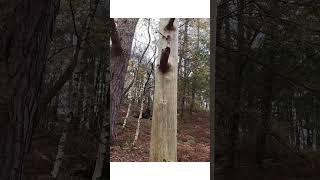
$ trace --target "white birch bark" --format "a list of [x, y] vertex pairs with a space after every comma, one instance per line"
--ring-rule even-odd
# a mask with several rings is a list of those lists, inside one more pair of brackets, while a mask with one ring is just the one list
[[133, 143], [132, 142], [133, 147], [135, 145], [137, 141], [139, 136], [140, 126], [140, 122], [142, 117], [144, 102], [143, 94], [142, 92], [140, 109], [138, 120], [137, 123], [137, 127]]
[[64, 150], [66, 138], [67, 133], [65, 132], [67, 131], [64, 131], [61, 136], [59, 141], [58, 150], [56, 157], [56, 158], [53, 169], [52, 168], [51, 175], [52, 179], [56, 179], [58, 175], [62, 162], [64, 155]]
[[129, 103], [127, 111], [126, 116], [123, 123], [122, 128], [125, 128], [127, 123], [127, 120], [129, 116], [132, 104], [132, 101], [130, 97], [130, 103]]
[[66, 122], [64, 123], [66, 123], [61, 136], [59, 141], [57, 155], [56, 153], [56, 158], [54, 163], [53, 168], [51, 172], [51, 179], [55, 179], [57, 178], [60, 171], [60, 168], [62, 164], [64, 157], [64, 151], [66, 143], [67, 133], [68, 125], [70, 122], [70, 117], [67, 117]]
[[127, 111], [126, 116], [123, 123], [122, 128], [125, 128], [127, 123], [127, 120], [130, 114], [132, 103], [132, 98], [131, 91], [130, 89], [128, 94], [129, 102], [129, 103]]
[[[156, 61], [154, 70], [155, 74], [155, 83], [154, 100], [153, 115], [151, 132], [150, 155], [150, 161], [177, 161], [177, 78], [178, 56], [178, 34], [177, 19], [174, 20], [173, 25], [174, 29], [168, 30], [165, 28], [171, 19], [160, 19], [160, 26], [159, 30], [160, 34], [159, 47], [159, 56]], [[168, 72], [162, 73], [159, 68], [162, 51], [169, 46], [170, 52], [168, 62], [170, 66]]]

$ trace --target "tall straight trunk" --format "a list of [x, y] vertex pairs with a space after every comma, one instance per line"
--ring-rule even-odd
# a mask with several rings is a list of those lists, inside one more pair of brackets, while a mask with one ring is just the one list
[[136, 143], [138, 139], [140, 130], [140, 127], [142, 116], [144, 104], [144, 98], [145, 97], [141, 96], [141, 101], [139, 115], [137, 122], [137, 126], [134, 138], [132, 145], [135, 146]]
[[121, 98], [124, 86], [125, 76], [127, 71], [128, 63], [131, 53], [131, 49], [134, 36], [135, 30], [138, 20], [139, 19], [118, 19], [117, 24], [117, 32], [119, 35], [120, 39], [119, 41], [122, 51], [120, 52], [111, 51], [111, 60], [110, 58], [111, 66], [111, 80], [110, 84], [111, 102], [110, 122], [110, 126], [111, 141], [116, 140], [116, 123], [118, 111], [119, 111]]
[[187, 74], [187, 67], [188, 63], [186, 54], [188, 47], [188, 32], [189, 20], [187, 19], [185, 19], [184, 39], [183, 46], [182, 50], [183, 50], [182, 57], [184, 62], [183, 75], [183, 83], [182, 92], [181, 107], [181, 115], [183, 116], [185, 108], [186, 98], [187, 80], [186, 82]]
[[191, 92], [191, 99], [189, 113], [191, 116], [194, 109], [196, 90], [196, 80], [191, 80], [193, 81], [192, 85], [193, 84]]
[[127, 123], [127, 120], [129, 116], [131, 110], [132, 102], [132, 98], [130, 95], [129, 99], [129, 103], [127, 111], [126, 116], [123, 123], [122, 128], [125, 128]]
[[[210, 147], [211, 145], [210, 152], [210, 161], [213, 163], [210, 163], [210, 169], [214, 169], [215, 159], [214, 149], [215, 145], [215, 125], [214, 127], [215, 121], [215, 71], [216, 51], [216, 46], [217, 26], [217, 1], [215, 0], [213, 2], [212, 0], [213, 6], [213, 18], [211, 22], [209, 22], [213, 24], [213, 28], [211, 32], [211, 36], [210, 40], [212, 45], [211, 44], [210, 73], [210, 114], [211, 118], [210, 127], [210, 132], [211, 140]], [[210, 173], [210, 179], [214, 180], [214, 173]]]
[[312, 145], [312, 132], [310, 128], [311, 119], [310, 114], [311, 113], [308, 108], [309, 107], [305, 106], [305, 117], [306, 133], [306, 145], [308, 149], [311, 149]]
[[69, 124], [70, 122], [70, 117], [67, 117], [65, 121], [65, 123], [63, 131], [59, 141], [58, 148], [55, 161], [53, 167], [52, 171], [51, 172], [51, 179], [54, 180], [57, 178], [60, 171], [61, 166], [64, 159], [64, 153], [67, 137]]
[[265, 155], [266, 151], [266, 143], [267, 134], [270, 132], [271, 128], [271, 124], [272, 106], [272, 102], [273, 76], [273, 72], [268, 70], [266, 70], [265, 75], [265, 87], [264, 96], [262, 102], [262, 117], [261, 122], [259, 128], [257, 140], [257, 152], [256, 159], [258, 164], [262, 166], [263, 156]]
[[[299, 150], [302, 149], [301, 146], [303, 142], [301, 140], [302, 129], [301, 114], [301, 107], [300, 103], [301, 105], [300, 101], [297, 107], [298, 112], [297, 115], [297, 138], [296, 136], [297, 140], [297, 147]], [[300, 99], [300, 96], [299, 97]]]
[[[141, 97], [141, 103], [140, 108], [139, 115], [137, 123], [137, 127], [133, 143], [132, 142], [133, 147], [136, 143], [138, 139], [140, 130], [140, 123], [143, 115], [144, 105], [145, 98], [143, 97], [145, 96], [147, 91], [149, 91], [147, 87], [148, 87], [148, 85], [152, 71], [148, 72], [148, 73], [146, 81], [143, 86], [142, 89], [140, 97]], [[142, 77], [142, 82], [144, 78], [145, 77]]]
[[[197, 84], [197, 79], [193, 76], [195, 76], [193, 73], [192, 78], [192, 86], [191, 97], [190, 108], [189, 112], [192, 116], [192, 113], [194, 109], [195, 100]], [[199, 58], [200, 52], [200, 19], [197, 19], [197, 54]], [[193, 71], [194, 66], [191, 62], [191, 68]]]
[[[273, 49], [271, 49], [267, 58], [267, 62], [270, 69], [265, 69], [263, 76], [264, 76], [264, 92], [262, 100], [262, 117], [259, 129], [257, 140], [256, 149], [257, 149], [256, 156], [256, 161], [258, 165], [262, 165], [263, 159], [266, 153], [267, 142], [267, 135], [271, 130], [272, 106], [273, 92], [274, 74], [275, 70], [276, 72], [275, 66], [275, 62], [276, 58], [274, 55], [275, 53]], [[276, 21], [272, 26], [270, 25], [266, 27], [267, 31], [272, 35], [267, 37], [267, 41], [277, 40], [278, 34], [275, 30], [279, 29], [278, 28], [278, 24]], [[279, 17], [279, 8], [278, 1], [276, 0], [272, 0], [270, 8], [271, 10], [271, 14], [275, 17]]]
[[151, 131], [150, 156], [150, 161], [177, 161], [177, 77], [178, 55], [178, 33], [177, 20], [173, 18], [169, 19], [160, 19], [160, 23], [159, 32], [160, 30], [159, 53], [160, 55], [155, 64], [155, 85], [154, 100], [153, 115]]
[[1, 164], [0, 171], [0, 180], [18, 180], [22, 179], [23, 164], [25, 155], [31, 142], [33, 122], [38, 106], [41, 85], [43, 81], [43, 75], [49, 47], [49, 37], [52, 31], [54, 21], [55, 7], [53, 0], [43, 1], [42, 0], [8, 1], [1, 0], [0, 23], [0, 30], [1, 34], [0, 39], [0, 160]]
[[[234, 86], [232, 95], [233, 99], [233, 113], [230, 119], [231, 121], [231, 130], [229, 138], [229, 143], [230, 148], [229, 153], [229, 160], [231, 167], [235, 167], [236, 151], [237, 143], [239, 138], [239, 134], [240, 112], [241, 104], [242, 78], [243, 63], [244, 59], [243, 58], [240, 54], [237, 59], [236, 58], [233, 65], [234, 67], [234, 73], [233, 82]], [[237, 40], [237, 44], [239, 52], [243, 52], [244, 48], [244, 27], [243, 23], [244, 19], [243, 14], [244, 12], [245, 0], [239, 0], [238, 3], [238, 14], [237, 18], [238, 22], [237, 29], [238, 27]]]
[[[108, 140], [107, 138], [108, 134], [107, 132], [108, 126], [107, 117], [102, 123], [102, 125], [99, 139], [99, 143], [98, 147], [97, 156], [94, 173], [93, 172], [92, 180], [98, 180], [103, 177], [106, 178], [104, 172], [106, 172], [107, 166], [106, 164], [108, 163], [107, 159], [109, 155], [108, 156], [107, 144]], [[106, 113], [107, 116], [110, 113]], [[108, 108], [107, 110], [109, 110]]]
[[[102, 93], [101, 97], [102, 101], [100, 104], [100, 109], [99, 113], [100, 113], [98, 121], [100, 126], [100, 132], [98, 144], [98, 151], [97, 151], [95, 167], [93, 174], [92, 179], [93, 180], [107, 179], [107, 172], [109, 168], [107, 166], [109, 162], [110, 156], [109, 148], [107, 148], [107, 145], [110, 144], [110, 118], [109, 120], [110, 114], [111, 97], [110, 91], [111, 93], [110, 86], [110, 60], [109, 62], [110, 54], [110, 50], [109, 52], [110, 46], [107, 40], [105, 46], [102, 50], [100, 59], [102, 66], [102, 70], [101, 74], [102, 84], [100, 88], [101, 93]], [[105, 39], [109, 39], [108, 35]]]
[[[57, 152], [55, 160], [53, 164], [53, 168], [51, 171], [51, 177], [49, 177], [53, 180], [57, 179], [58, 176], [64, 159], [64, 152], [66, 144], [67, 137], [68, 135], [68, 131], [71, 119], [73, 115], [74, 99], [73, 92], [74, 94], [74, 85], [73, 78], [66, 82], [67, 88], [68, 91], [63, 91], [57, 95], [61, 94], [60, 95], [61, 109], [63, 109], [64, 116], [63, 117], [64, 124], [61, 136], [58, 143]], [[75, 36], [71, 35], [71, 39], [73, 39], [73, 37]], [[76, 42], [73, 40], [73, 46]]]
[[[224, 18], [224, 22], [225, 28], [224, 27], [225, 33], [225, 43], [227, 48], [226, 51], [226, 56], [227, 60], [225, 64], [223, 65], [225, 66], [224, 69], [228, 70], [231, 62], [230, 45], [231, 40], [230, 23], [230, 19], [228, 16]], [[231, 135], [231, 122], [229, 118], [228, 118], [226, 119], [225, 120], [225, 137], [230, 137]], [[229, 14], [229, 0], [223, 0], [223, 2], [221, 3], [225, 4], [225, 8], [224, 6], [223, 11], [221, 14]], [[232, 83], [229, 80], [228, 82], [227, 80], [225, 90], [226, 88], [226, 93], [231, 95], [233, 93], [231, 90]], [[226, 151], [228, 151], [230, 147], [226, 147]], [[218, 38], [217, 36], [217, 40], [218, 42]], [[231, 72], [228, 73], [231, 74]]]
[[291, 147], [294, 147], [295, 141], [294, 142], [295, 138], [295, 131], [293, 111], [292, 93], [291, 92], [288, 98], [288, 117], [290, 125], [290, 140], [291, 144], [290, 142]]
[[319, 124], [320, 124], [318, 120], [319, 118], [319, 113], [318, 111], [319, 107], [319, 103], [317, 97], [315, 100], [315, 125], [314, 130], [315, 136], [314, 134], [315, 138], [314, 136], [315, 151], [318, 147], [319, 149], [319, 141], [320, 141], [319, 137], [320, 135], [319, 131], [320, 127], [319, 129]]

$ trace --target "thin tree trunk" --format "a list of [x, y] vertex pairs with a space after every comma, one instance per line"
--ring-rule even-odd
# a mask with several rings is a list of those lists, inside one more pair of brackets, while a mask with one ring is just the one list
[[127, 120], [129, 116], [132, 104], [132, 98], [130, 98], [129, 102], [130, 100], [127, 111], [126, 116], [123, 123], [122, 128], [125, 128], [127, 123]]
[[107, 129], [108, 124], [107, 120], [104, 120], [101, 129], [100, 139], [99, 137], [100, 142], [98, 147], [97, 158], [95, 166], [95, 169], [92, 178], [92, 180], [97, 180], [103, 176], [103, 171], [105, 171], [104, 168], [106, 169], [107, 168], [105, 164], [106, 162], [107, 164], [107, 160], [106, 158], [108, 157], [107, 152]]
[[141, 102], [139, 115], [137, 123], [137, 127], [133, 143], [132, 142], [133, 147], [136, 143], [138, 139], [140, 130], [140, 122], [142, 118], [143, 113], [144, 101], [144, 97], [146, 93], [148, 85], [152, 71], [152, 68], [149, 73], [148, 71], [147, 79], [143, 87], [143, 89], [140, 96], [141, 98]]
[[[257, 138], [257, 142], [256, 146], [257, 152], [256, 157], [256, 161], [259, 166], [263, 165], [263, 160], [266, 153], [267, 141], [267, 135], [270, 133], [271, 129], [272, 108], [273, 90], [274, 77], [275, 65], [274, 67], [275, 58], [273, 50], [271, 50], [270, 55], [268, 58], [267, 62], [270, 68], [271, 69], [266, 69], [264, 73], [263, 71], [264, 77], [264, 94], [262, 100], [262, 117]], [[277, 17], [279, 8], [277, 4], [279, 2], [276, 0], [272, 0], [272, 4], [270, 8], [272, 13], [275, 17]], [[272, 35], [273, 36], [266, 40], [274, 40], [271, 38], [276, 38], [277, 36], [276, 32], [274, 31], [274, 27], [270, 26], [269, 25], [268, 30]], [[275, 26], [277, 27], [277, 23]]]
[[[243, 82], [242, 74], [244, 61], [243, 57], [239, 54], [238, 59], [235, 60], [234, 64], [234, 74], [233, 81], [234, 87], [232, 95], [233, 95], [233, 113], [230, 119], [231, 121], [231, 130], [229, 138], [230, 143], [229, 146], [229, 154], [228, 156], [231, 167], [235, 166], [237, 144], [239, 137], [239, 131], [240, 115], [242, 88], [242, 80]], [[244, 22], [243, 16], [244, 10], [245, 0], [239, 0], [238, 3], [238, 14], [237, 18], [238, 22], [237, 29], [238, 27], [237, 40], [237, 44], [239, 52], [243, 52], [244, 48], [244, 29], [243, 20]]]
[[142, 96], [140, 108], [139, 115], [137, 123], [137, 126], [135, 134], [133, 143], [132, 144], [134, 147], [138, 139], [140, 130], [140, 122], [142, 118], [143, 108], [144, 104], [144, 100], [143, 96]]
[[[57, 155], [56, 153], [56, 158], [54, 163], [53, 168], [51, 172], [51, 179], [54, 180], [57, 178], [60, 171], [61, 166], [64, 159], [64, 153], [66, 142], [68, 130], [69, 122], [70, 124], [70, 117], [67, 117], [66, 121], [64, 122], [66, 123], [59, 141]], [[68, 116], [70, 115], [69, 113]]]
[[[197, 80], [194, 76], [194, 73], [192, 76], [192, 89], [191, 96], [190, 111], [189, 111], [192, 116], [192, 113], [194, 109], [195, 100], [197, 84]], [[197, 19], [197, 54], [199, 58], [200, 52], [200, 19]], [[193, 71], [194, 66], [191, 62], [191, 68]]]
[[[66, 144], [67, 134], [68, 136], [68, 131], [71, 119], [73, 118], [73, 109], [75, 106], [73, 95], [74, 91], [74, 87], [75, 85], [74, 83], [73, 78], [66, 82], [67, 87], [67, 91], [63, 91], [60, 93], [61, 101], [60, 99], [61, 105], [61, 109], [63, 109], [64, 117], [64, 124], [63, 129], [58, 145], [57, 152], [55, 160], [53, 164], [53, 168], [51, 172], [51, 177], [49, 177], [53, 180], [57, 179], [58, 176], [64, 159], [64, 152]], [[73, 35], [70, 37], [74, 37]], [[73, 43], [75, 43], [74, 40]], [[59, 98], [59, 93], [58, 96]]]
[[183, 52], [182, 54], [184, 63], [183, 74], [183, 83], [182, 92], [181, 107], [181, 116], [185, 115], [184, 114], [185, 106], [186, 102], [186, 98], [187, 80], [186, 81], [187, 75], [187, 61], [186, 54], [188, 46], [188, 28], [189, 20], [187, 19], [185, 19], [184, 39], [183, 46]]

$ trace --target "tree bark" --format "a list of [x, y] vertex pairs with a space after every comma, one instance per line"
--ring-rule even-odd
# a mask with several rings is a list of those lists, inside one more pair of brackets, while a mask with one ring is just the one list
[[45, 64], [49, 46], [49, 40], [52, 30], [54, 22], [55, 6], [53, 0], [44, 1], [40, 0], [36, 0], [32, 1], [28, 0], [18, 2], [1, 0], [0, 23], [0, 30], [1, 34], [0, 39], [0, 138], [0, 163], [1, 161], [0, 176], [0, 180], [20, 180], [22, 176], [24, 158], [30, 144], [32, 134], [33, 120], [38, 109], [39, 98]]
[[[265, 83], [263, 89], [264, 87], [264, 94], [262, 100], [262, 117], [258, 132], [257, 138], [256, 151], [256, 161], [259, 166], [263, 165], [263, 160], [266, 153], [267, 137], [271, 130], [272, 107], [273, 91], [274, 76], [274, 72], [276, 72], [275, 67], [275, 57], [274, 55], [275, 53], [273, 49], [269, 52], [270, 55], [267, 60], [268, 65], [271, 69], [266, 69], [263, 73]], [[277, 29], [278, 25], [279, 24], [268, 25], [267, 28], [268, 32], [273, 36], [266, 39], [271, 41], [275, 39], [272, 39], [277, 37], [277, 34], [274, 29]], [[277, 17], [279, 10], [278, 1], [276, 0], [272, 0], [270, 10], [271, 8], [271, 14]]]
[[215, 71], [216, 53], [216, 49], [217, 29], [217, 1], [215, 0], [213, 2], [212, 0], [213, 6], [213, 17], [210, 23], [212, 23], [213, 27], [211, 31], [211, 38], [210, 40], [212, 44], [211, 49], [210, 68], [210, 114], [211, 118], [210, 127], [210, 140], [211, 138], [210, 147], [211, 145], [210, 152], [210, 162], [211, 160], [210, 167], [211, 171], [210, 175], [210, 179], [214, 179], [214, 173], [211, 173], [214, 171], [215, 167], [215, 156], [214, 152], [215, 146], [215, 118]]
[[[139, 19], [118, 19], [116, 28], [119, 36], [119, 42], [121, 46], [121, 50], [111, 48], [111, 80], [110, 85], [111, 101], [110, 124], [111, 141], [114, 141], [116, 138], [116, 125], [115, 127], [118, 112], [120, 107], [121, 96], [123, 91], [124, 85], [125, 76], [127, 71], [128, 62], [131, 54], [131, 49], [136, 26]], [[116, 43], [112, 42], [112, 46], [114, 47]], [[119, 50], [121, 52], [116, 52]]]
[[[231, 167], [235, 167], [235, 161], [236, 157], [237, 145], [239, 137], [239, 132], [240, 114], [242, 89], [243, 83], [242, 73], [244, 66], [243, 67], [244, 61], [244, 59], [240, 54], [237, 59], [233, 62], [234, 68], [234, 72], [233, 83], [234, 85], [232, 97], [233, 99], [233, 113], [231, 117], [231, 130], [229, 138], [230, 144], [229, 160], [230, 164]], [[238, 16], [237, 18], [238, 22], [237, 27], [238, 31], [237, 36], [237, 44], [239, 52], [243, 52], [244, 50], [244, 23], [243, 25], [244, 19], [243, 14], [244, 12], [245, 0], [239, 0], [237, 5], [238, 11]]]
[[[102, 62], [101, 69], [102, 70], [101, 75], [102, 83], [100, 87], [99, 91], [101, 91], [101, 97], [102, 101], [100, 104], [99, 111], [99, 115], [97, 120], [99, 123], [100, 131], [97, 155], [96, 156], [96, 162], [94, 172], [92, 178], [92, 180], [97, 180], [107, 178], [107, 171], [108, 167], [107, 166], [109, 162], [110, 156], [109, 148], [107, 148], [107, 145], [110, 144], [110, 133], [109, 135], [110, 123], [109, 119], [110, 111], [110, 75], [110, 64], [109, 60], [110, 54], [109, 48], [110, 49], [109, 43], [106, 43], [105, 47], [103, 48], [106, 49], [106, 53], [103, 53], [101, 59]], [[108, 38], [109, 39], [107, 36], [106, 41], [107, 42]]]
[[51, 172], [51, 179], [54, 180], [57, 178], [60, 171], [61, 166], [64, 158], [64, 153], [66, 142], [68, 132], [68, 128], [70, 120], [70, 117], [67, 117], [65, 123], [63, 131], [59, 141], [58, 148], [55, 161], [53, 167], [52, 171]]
[[[197, 80], [194, 73], [193, 74], [191, 78], [192, 78], [192, 85], [191, 98], [190, 107], [190, 111], [189, 112], [191, 116], [194, 109], [195, 100], [196, 96], [197, 82]], [[200, 19], [197, 19], [197, 54], [198, 58], [201, 52], [200, 51]], [[193, 71], [195, 64], [194, 66], [191, 62], [191, 68]]]
[[184, 61], [183, 78], [182, 96], [181, 103], [181, 116], [185, 115], [184, 114], [186, 100], [186, 96], [187, 80], [186, 81], [187, 75], [187, 67], [188, 63], [187, 61], [186, 54], [188, 47], [188, 28], [189, 20], [187, 19], [185, 19], [185, 27], [184, 32], [183, 52], [182, 54], [183, 58], [182, 58]]
[[130, 100], [127, 111], [126, 116], [123, 123], [122, 128], [125, 128], [127, 123], [127, 118], [128, 120], [131, 109], [132, 103], [132, 98], [130, 94], [129, 98], [129, 102]]
[[159, 53], [160, 55], [155, 64], [155, 86], [154, 99], [153, 116], [151, 132], [150, 161], [177, 161], [177, 77], [178, 55], [178, 39], [177, 20], [170, 18], [172, 19], [160, 19], [160, 32]]

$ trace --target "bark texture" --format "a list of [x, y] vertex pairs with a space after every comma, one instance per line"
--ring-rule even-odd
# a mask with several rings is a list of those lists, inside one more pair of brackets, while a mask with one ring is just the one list
[[44, 1], [40, 0], [11, 1], [7, 0], [1, 0], [0, 5], [1, 9], [0, 14], [0, 30], [1, 34], [0, 39], [0, 160], [1, 164], [0, 171], [0, 180], [22, 180], [23, 161], [29, 145], [32, 133], [33, 120], [37, 111], [42, 80], [48, 48], [48, 42], [51, 34], [54, 21], [55, 8], [53, 0]]
[[171, 23], [170, 19], [160, 19], [160, 31], [164, 36], [160, 35], [159, 50], [159, 54], [161, 54], [163, 50], [168, 47], [170, 48], [170, 54], [168, 59], [169, 67], [167, 72], [163, 73], [160, 68], [160, 61], [161, 57], [158, 58], [155, 64], [155, 82], [154, 103], [152, 124], [151, 133], [150, 161], [166, 161], [164, 162], [173, 161], [177, 161], [177, 77], [178, 55], [178, 41], [177, 20], [173, 21], [173, 28], [168, 28], [167, 25]]
[[[116, 140], [116, 130], [115, 126], [118, 112], [120, 105], [121, 97], [124, 87], [124, 82], [129, 60], [131, 53], [132, 42], [134, 37], [135, 30], [138, 20], [139, 19], [117, 19], [117, 25], [116, 29], [119, 36], [119, 42], [121, 47], [121, 51], [117, 53], [115, 49], [111, 49], [111, 80], [110, 84], [111, 102], [110, 121], [111, 141]], [[112, 42], [112, 46], [114, 46], [114, 42]]]

